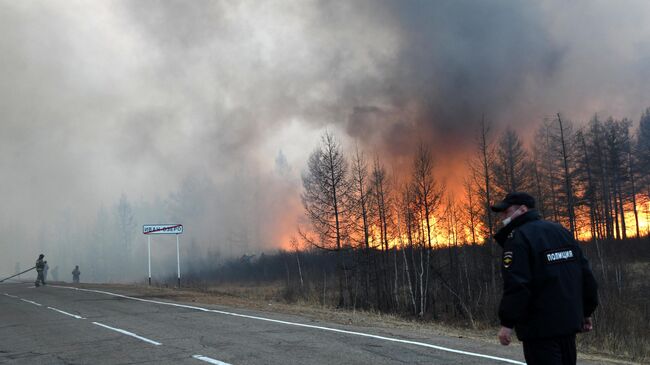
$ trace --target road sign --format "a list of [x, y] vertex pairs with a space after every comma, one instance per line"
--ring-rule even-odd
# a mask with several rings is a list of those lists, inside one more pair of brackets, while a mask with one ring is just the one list
[[180, 289], [180, 260], [179, 237], [178, 235], [183, 233], [183, 226], [180, 224], [153, 224], [149, 225], [143, 225], [143, 233], [149, 237], [147, 242], [148, 246], [148, 261], [149, 281], [149, 285], [151, 285], [151, 239], [150, 235], [157, 234], [176, 234], [177, 258], [177, 270], [178, 286]]
[[180, 224], [158, 224], [156, 225], [143, 225], [143, 234], [183, 234], [183, 226]]

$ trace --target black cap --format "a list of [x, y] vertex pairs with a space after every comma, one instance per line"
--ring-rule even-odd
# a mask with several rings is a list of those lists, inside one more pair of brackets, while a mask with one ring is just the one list
[[43, 258], [44, 256], [45, 255], [41, 254], [40, 253], [39, 258]]
[[503, 200], [497, 204], [491, 206], [491, 210], [495, 212], [502, 212], [506, 210], [509, 206], [514, 205], [524, 205], [531, 209], [535, 207], [535, 202], [534, 198], [530, 195], [524, 192], [513, 192], [507, 194]]

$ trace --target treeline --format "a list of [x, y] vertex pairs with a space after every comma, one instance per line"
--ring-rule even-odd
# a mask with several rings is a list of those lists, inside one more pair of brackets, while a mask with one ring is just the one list
[[[464, 197], [452, 197], [436, 174], [435, 158], [423, 143], [413, 157], [409, 178], [404, 181], [392, 176], [377, 157], [369, 161], [357, 147], [349, 156], [332, 133], [324, 133], [320, 146], [310, 155], [307, 167], [302, 176], [303, 186], [302, 202], [310, 225], [299, 230], [299, 240], [309, 246], [333, 252], [338, 261], [336, 279], [338, 286], [337, 306], [345, 307], [355, 306], [393, 312], [410, 312], [420, 317], [437, 317], [450, 303], [437, 300], [441, 293], [449, 294], [455, 308], [472, 322], [478, 311], [493, 311], [500, 294], [498, 249], [491, 238], [497, 227], [496, 218], [489, 210], [490, 205], [510, 191], [527, 191], [536, 197], [539, 210], [544, 218], [562, 223], [581, 240], [594, 240], [598, 262], [605, 265], [607, 259], [600, 248], [602, 240], [619, 240], [648, 234], [650, 186], [650, 108], [643, 113], [635, 134], [630, 119], [617, 120], [610, 117], [604, 121], [595, 116], [585, 125], [578, 128], [558, 115], [541, 123], [531, 148], [526, 148], [514, 130], [508, 128], [499, 136], [494, 137], [489, 124], [483, 119], [475, 135], [475, 152], [468, 162], [468, 176], [464, 183]], [[461, 245], [473, 247], [460, 250]]]
[[[647, 231], [648, 215], [647, 206], [650, 193], [650, 108], [642, 114], [636, 136], [633, 132], [633, 122], [626, 118], [617, 120], [610, 117], [603, 122], [595, 115], [586, 126], [577, 129], [570, 123], [562, 120], [559, 113], [555, 120], [545, 122], [540, 128], [536, 137], [532, 160], [532, 185], [527, 188], [533, 188], [539, 199], [540, 210], [545, 217], [561, 222], [572, 229], [579, 238], [610, 239], [624, 239], [631, 235], [637, 237], [648, 232], [641, 232], [643, 221]], [[645, 207], [645, 211], [640, 211], [640, 207]]]

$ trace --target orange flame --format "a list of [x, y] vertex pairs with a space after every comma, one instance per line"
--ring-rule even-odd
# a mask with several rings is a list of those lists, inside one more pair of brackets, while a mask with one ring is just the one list
[[[438, 218], [432, 216], [430, 220], [431, 230], [431, 247], [436, 248], [442, 248], [460, 245], [472, 244], [472, 228], [468, 222], [458, 222], [457, 226], [450, 229]], [[586, 207], [576, 209], [576, 237], [582, 241], [589, 241], [592, 237], [589, 218], [589, 213]], [[641, 236], [650, 235], [650, 200], [643, 203], [637, 200], [637, 209], [639, 232]], [[387, 235], [388, 249], [407, 247], [410, 243], [404, 227], [393, 227], [391, 233]], [[369, 246], [374, 249], [384, 250], [385, 246], [382, 241], [380, 226], [372, 225], [369, 228]], [[636, 237], [636, 221], [634, 213], [628, 203], [625, 213], [626, 233], [627, 237]], [[421, 230], [412, 233], [413, 246], [428, 246], [426, 227], [426, 219], [420, 223]], [[486, 238], [481, 233], [486, 231], [482, 222], [476, 222], [473, 228], [475, 244], [484, 244]], [[286, 238], [281, 247], [286, 250], [292, 250], [297, 248]], [[288, 234], [284, 237], [292, 237], [296, 235]], [[619, 216], [619, 226], [622, 226], [621, 221]]]

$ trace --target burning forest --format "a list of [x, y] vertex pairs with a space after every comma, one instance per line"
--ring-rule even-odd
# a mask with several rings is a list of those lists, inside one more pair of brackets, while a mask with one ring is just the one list
[[303, 188], [302, 200], [310, 228], [300, 230], [299, 234], [306, 243], [315, 247], [340, 250], [344, 248], [387, 249], [417, 243], [430, 248], [460, 244], [485, 244], [495, 230], [496, 220], [489, 212], [489, 205], [511, 191], [527, 191], [536, 197], [537, 207], [542, 217], [561, 223], [574, 232], [575, 238], [584, 241], [608, 240], [647, 236], [650, 232], [649, 148], [647, 140], [650, 136], [650, 108], [640, 118], [637, 129], [628, 118], [617, 120], [610, 117], [602, 122], [596, 114], [589, 122], [575, 127], [573, 123], [562, 119], [559, 113], [553, 118], [541, 122], [528, 148], [513, 129], [507, 128], [499, 134], [493, 131], [489, 122], [483, 120], [472, 137], [475, 142], [474, 149], [461, 164], [456, 165], [454, 179], [450, 179], [436, 168], [436, 153], [421, 139], [410, 165], [398, 170], [385, 165], [375, 153], [370, 159], [357, 146], [348, 153], [336, 136], [327, 131], [322, 137], [321, 145], [311, 154], [302, 176]]
[[[585, 125], [575, 126], [560, 116], [541, 122], [528, 149], [514, 130], [507, 129], [499, 134], [492, 132], [490, 123], [483, 120], [474, 134], [474, 152], [459, 169], [466, 170], [461, 183], [445, 182], [436, 168], [435, 154], [422, 141], [417, 148], [408, 172], [391, 173], [378, 157], [368, 160], [358, 146], [347, 155], [340, 141], [331, 132], [324, 133], [320, 146], [311, 154], [302, 178], [303, 188], [302, 200], [307, 223], [297, 231], [303, 247], [335, 252], [340, 256], [352, 256], [365, 263], [339, 263], [339, 305], [347, 306], [368, 290], [371, 272], [376, 271], [367, 256], [384, 257], [378, 263], [392, 267], [383, 267], [386, 282], [381, 303], [394, 309], [402, 307], [422, 316], [430, 309], [435, 317], [436, 306], [425, 302], [432, 284], [440, 279], [440, 291], [447, 289], [467, 315], [471, 315], [466, 305], [472, 298], [461, 299], [460, 295], [469, 296], [473, 285], [475, 293], [481, 291], [481, 281], [496, 291], [499, 251], [492, 238], [499, 225], [497, 217], [489, 209], [491, 204], [513, 191], [526, 191], [535, 196], [541, 217], [563, 224], [574, 233], [575, 238], [594, 248], [597, 260], [603, 264], [602, 243], [629, 239], [647, 239], [650, 219], [649, 152], [650, 108], [641, 117], [638, 129], [634, 130], [629, 119], [601, 121], [596, 115]], [[466, 251], [484, 252], [486, 256], [476, 261], [468, 259]], [[470, 279], [468, 271], [475, 271], [481, 265], [487, 265], [476, 278]], [[351, 294], [351, 281], [360, 280], [354, 287], [362, 292]]]

